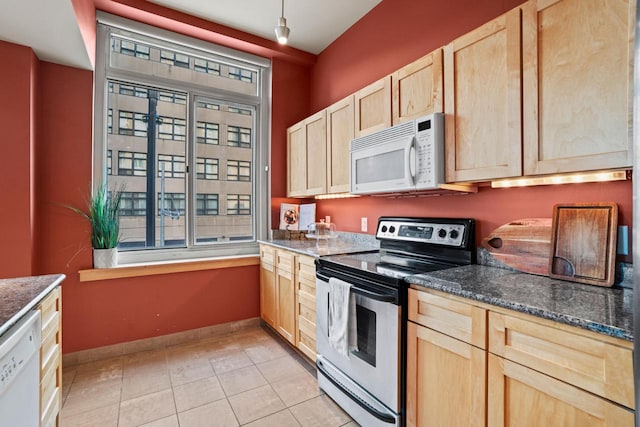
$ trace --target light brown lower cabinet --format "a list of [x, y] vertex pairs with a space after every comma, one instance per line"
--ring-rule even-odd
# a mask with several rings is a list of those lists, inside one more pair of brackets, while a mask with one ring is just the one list
[[488, 411], [488, 426], [494, 427], [513, 426], [531, 427], [546, 426], [579, 427], [621, 427], [634, 425], [634, 412], [628, 409], [534, 370], [489, 353], [488, 378], [489, 388]]
[[407, 387], [407, 426], [461, 426], [480, 427], [484, 426], [486, 401], [486, 351], [466, 343], [412, 322], [408, 322], [408, 331], [407, 364], [408, 368]]
[[62, 378], [62, 350], [62, 334], [61, 323], [62, 307], [61, 290], [59, 285], [45, 297], [38, 307], [41, 313], [42, 335], [42, 342], [40, 350], [40, 426], [60, 426], [60, 421]]
[[261, 318], [278, 333], [314, 362], [316, 358], [316, 346], [315, 273], [314, 258], [271, 246], [263, 244], [260, 247], [261, 262], [260, 271], [260, 308]]
[[438, 291], [409, 289], [407, 338], [407, 426], [452, 426], [527, 427], [550, 426], [573, 427], [632, 427], [634, 423], [634, 404], [632, 354], [632, 343], [559, 323], [449, 295]]

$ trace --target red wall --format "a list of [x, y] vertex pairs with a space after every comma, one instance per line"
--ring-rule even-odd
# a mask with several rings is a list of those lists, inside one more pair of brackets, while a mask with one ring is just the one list
[[[0, 278], [34, 274], [63, 273], [68, 277], [63, 283], [63, 353], [71, 352], [259, 316], [259, 268], [255, 266], [79, 283], [78, 270], [92, 268], [88, 225], [82, 218], [65, 208], [64, 204], [82, 206], [90, 189], [92, 164], [93, 72], [39, 61], [30, 48], [0, 42], [0, 55], [12, 59], [12, 66], [0, 70], [0, 124], [3, 130], [2, 155], [0, 159], [0, 195], [4, 201], [0, 226]], [[151, 3], [134, 0], [116, 2], [97, 0], [108, 11], [203, 39], [238, 48], [273, 59], [272, 112], [272, 137], [274, 141], [274, 195], [284, 195], [285, 141], [285, 127], [308, 114], [310, 66], [314, 59], [312, 55], [251, 36], [156, 6]], [[83, 38], [90, 50], [95, 31], [90, 22], [91, 10], [76, 7]]]
[[10, 66], [0, 67], [0, 129], [2, 129], [0, 165], [0, 199], [2, 203], [0, 217], [0, 259], [5, 266], [6, 276], [20, 276], [29, 275], [33, 273], [34, 230], [35, 225], [34, 210], [35, 187], [33, 178], [35, 165], [35, 126], [36, 118], [34, 112], [36, 105], [35, 93], [38, 68], [37, 59], [30, 48], [0, 41], [0, 56], [10, 61]]
[[[383, 0], [380, 4], [320, 54], [313, 69], [311, 85], [311, 111], [315, 112], [445, 44], [463, 34], [522, 3], [522, 0], [482, 0], [471, 2], [464, 0], [439, 1]], [[632, 225], [632, 188], [631, 181], [614, 183], [582, 184], [513, 189], [492, 189], [484, 186], [476, 195], [392, 199], [373, 197], [317, 201], [317, 217], [329, 215], [339, 230], [360, 232], [360, 217], [368, 217], [370, 234], [374, 231], [377, 218], [383, 215], [395, 215], [471, 217], [478, 219], [477, 239], [485, 237], [497, 226], [516, 219], [530, 217], [551, 217], [554, 203], [609, 201], [618, 203], [620, 210], [620, 224]], [[628, 256], [625, 261], [632, 262]]]

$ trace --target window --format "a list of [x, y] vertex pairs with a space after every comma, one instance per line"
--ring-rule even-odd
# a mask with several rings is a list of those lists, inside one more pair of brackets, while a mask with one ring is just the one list
[[131, 176], [145, 176], [147, 167], [146, 164], [146, 154], [144, 153], [118, 151], [118, 175]]
[[158, 154], [158, 161], [159, 164], [158, 169], [158, 176], [162, 177], [163, 171], [166, 178], [184, 178], [185, 174], [185, 157], [183, 156], [170, 155]]
[[218, 215], [218, 194], [202, 194], [198, 193], [196, 201], [196, 215], [200, 216], [213, 215]]
[[175, 52], [165, 50], [161, 50], [160, 57], [160, 62], [166, 64], [173, 65], [184, 68], [189, 68], [189, 56]]
[[236, 147], [251, 148], [251, 129], [246, 128], [242, 127], [232, 126], [228, 126], [228, 145], [231, 146]]
[[244, 69], [236, 67], [231, 67], [230, 65], [229, 70], [229, 77], [232, 79], [248, 82], [253, 82], [253, 75], [254, 73], [249, 70]]
[[219, 125], [215, 123], [199, 122], [197, 124], [197, 142], [207, 144], [219, 144]]
[[250, 195], [229, 194], [227, 197], [227, 215], [251, 215], [251, 199]]
[[158, 133], [158, 137], [162, 139], [181, 141], [185, 141], [186, 135], [186, 120], [184, 119], [172, 117], [159, 117]]
[[184, 216], [185, 212], [185, 193], [159, 193], [158, 196], [158, 215], [162, 215], [174, 217], [174, 218], [180, 215]]
[[218, 159], [197, 157], [197, 161], [196, 166], [197, 179], [210, 180], [219, 180], [219, 166]]
[[247, 161], [229, 160], [227, 162], [227, 180], [232, 181], [251, 181], [251, 162]]
[[141, 137], [147, 137], [147, 117], [145, 114], [128, 111], [119, 111], [119, 135], [127, 135]]
[[211, 74], [220, 76], [220, 64], [215, 62], [197, 58], [194, 58], [194, 70], [199, 72]]
[[107, 165], [107, 173], [108, 175], [112, 175], [112, 150], [107, 150], [107, 161], [106, 159]]
[[132, 216], [145, 216], [146, 212], [146, 193], [142, 192], [123, 192], [122, 195], [120, 205], [119, 214], [121, 217]]
[[113, 109], [108, 109], [107, 122], [107, 133], [112, 134], [113, 132]]
[[[256, 171], [268, 165], [270, 62], [259, 57], [98, 12], [98, 49], [96, 53], [95, 104], [96, 123], [102, 123], [105, 128], [95, 132], [95, 176], [104, 178], [111, 189], [124, 185], [127, 191], [121, 207], [121, 239], [119, 259], [123, 264], [220, 256], [234, 256], [258, 253], [258, 238], [266, 238], [269, 226], [270, 202], [268, 198], [268, 175]], [[109, 175], [109, 150], [113, 156], [113, 175]], [[113, 132], [108, 134], [110, 116]]]
[[120, 40], [120, 53], [144, 59], [150, 59], [150, 50], [149, 46], [144, 45], [125, 40]]

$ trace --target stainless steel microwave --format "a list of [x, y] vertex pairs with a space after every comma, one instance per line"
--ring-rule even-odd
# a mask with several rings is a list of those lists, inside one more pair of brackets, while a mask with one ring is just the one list
[[441, 112], [419, 118], [352, 140], [350, 151], [350, 192], [354, 194], [374, 194], [437, 189], [444, 181], [444, 116]]

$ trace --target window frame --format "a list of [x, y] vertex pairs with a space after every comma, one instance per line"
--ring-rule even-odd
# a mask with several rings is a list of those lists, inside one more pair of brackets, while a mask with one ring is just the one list
[[[186, 200], [187, 212], [187, 248], [161, 248], [119, 252], [119, 263], [123, 265], [139, 263], [255, 255], [259, 253], [258, 242], [267, 238], [271, 222], [270, 195], [270, 172], [271, 62], [267, 59], [123, 18], [98, 11], [97, 49], [95, 78], [94, 143], [93, 185], [96, 189], [107, 179], [105, 163], [107, 146], [106, 113], [108, 88], [106, 84], [107, 77], [136, 83], [136, 73], [126, 70], [109, 67], [107, 54], [110, 48], [111, 28], [122, 38], [130, 37], [142, 45], [147, 42], [171, 50], [171, 45], [163, 46], [162, 42], [179, 44], [182, 52], [198, 57], [208, 57], [237, 68], [254, 71], [257, 85], [257, 94], [230, 93], [218, 88], [214, 94], [211, 89], [195, 81], [183, 82], [177, 86], [170, 81], [159, 77], [147, 76], [137, 83], [178, 91], [188, 90], [189, 96], [187, 117], [195, 115], [195, 97], [213, 98], [240, 107], [252, 106], [255, 110], [253, 133], [251, 141], [253, 175], [250, 205], [253, 229], [253, 240], [218, 242], [211, 244], [195, 243], [196, 194], [195, 189], [196, 152], [195, 147], [195, 124], [187, 121], [186, 137], [187, 141], [187, 166], [192, 177], [187, 178]], [[220, 195], [218, 201], [218, 212], [222, 211]], [[220, 178], [220, 162], [217, 173]]]

